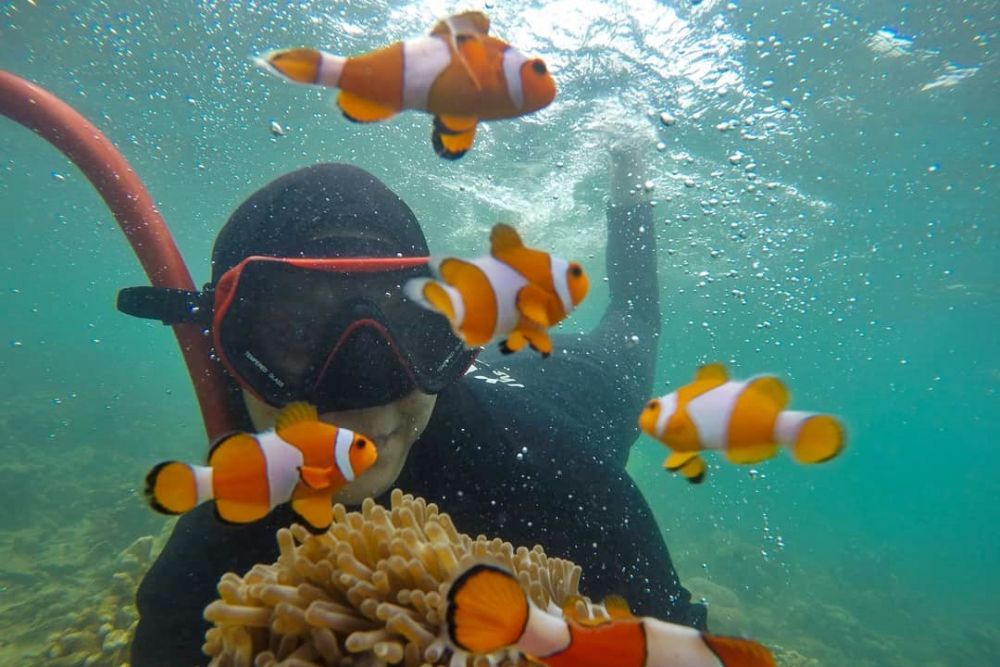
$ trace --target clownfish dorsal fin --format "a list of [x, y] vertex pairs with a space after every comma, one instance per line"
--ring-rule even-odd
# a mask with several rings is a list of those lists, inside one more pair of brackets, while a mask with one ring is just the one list
[[715, 362], [701, 366], [696, 372], [694, 379], [697, 382], [710, 382], [714, 387], [725, 383], [728, 379], [728, 374], [722, 363]]
[[492, 228], [490, 236], [491, 254], [494, 258], [499, 259], [498, 255], [517, 249], [524, 248], [524, 244], [516, 230], [510, 225], [503, 223], [498, 223]]
[[[484, 13], [473, 10], [450, 16], [438, 22], [431, 31], [431, 35], [446, 37], [456, 58], [458, 58], [477, 91], [482, 90], [482, 86], [478, 78], [473, 71], [466, 54], [460, 49], [460, 40], [467, 38], [473, 38], [480, 40], [489, 34], [490, 20]], [[480, 61], [485, 56], [485, 52], [480, 49]]]
[[790, 394], [784, 383], [776, 377], [763, 375], [751, 378], [748, 383], [745, 391], [751, 391], [756, 393], [767, 401], [778, 411], [784, 410], [789, 402], [790, 398]]
[[297, 423], [304, 422], [312, 422], [319, 421], [318, 413], [315, 406], [305, 401], [297, 401], [287, 405], [280, 411], [275, 420], [275, 430], [280, 435], [282, 431]]
[[602, 603], [607, 613], [613, 620], [633, 618], [634, 616], [625, 598], [619, 595], [613, 594], [605, 597]]
[[579, 595], [571, 595], [564, 599], [561, 609], [564, 617], [582, 626], [591, 627], [595, 627], [608, 622], [614, 618], [609, 613], [607, 618], [600, 615], [595, 616], [591, 610], [591, 606], [585, 598]]
[[431, 31], [431, 35], [449, 35], [455, 37], [462, 35], [486, 36], [489, 32], [490, 26], [490, 20], [485, 13], [475, 10], [470, 10], [441, 19]]

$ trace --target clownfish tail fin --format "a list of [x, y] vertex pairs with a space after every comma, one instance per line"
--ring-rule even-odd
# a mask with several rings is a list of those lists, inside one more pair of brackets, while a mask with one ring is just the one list
[[707, 646], [718, 659], [723, 667], [776, 667], [774, 657], [766, 647], [755, 641], [731, 637], [718, 636], [702, 632], [701, 638]]
[[837, 418], [830, 415], [793, 411], [784, 411], [779, 414], [775, 429], [778, 441], [788, 445], [794, 458], [801, 463], [820, 463], [836, 457], [844, 448], [846, 439], [843, 427]]
[[446, 625], [449, 639], [457, 648], [476, 654], [485, 654], [516, 644], [523, 634], [529, 619], [530, 605], [527, 595], [518, 580], [509, 572], [496, 566], [485, 564], [476, 564], [459, 574], [452, 583], [447, 596]]
[[308, 48], [291, 48], [270, 51], [254, 59], [256, 63], [264, 69], [282, 78], [296, 83], [334, 87], [338, 85], [347, 58]]
[[210, 475], [212, 469], [201, 466], [196, 466], [176, 461], [166, 461], [157, 465], [147, 474], [144, 492], [148, 503], [154, 510], [166, 514], [180, 514], [191, 510], [199, 503], [198, 482], [199, 473]]
[[274, 74], [297, 83], [308, 84], [317, 84], [323, 56], [321, 52], [314, 49], [304, 48], [292, 48], [275, 50], [265, 53], [256, 59], [257, 64]]

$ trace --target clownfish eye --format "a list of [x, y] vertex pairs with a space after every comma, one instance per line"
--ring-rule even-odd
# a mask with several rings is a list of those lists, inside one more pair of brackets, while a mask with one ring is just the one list
[[583, 275], [583, 271], [581, 266], [575, 263], [570, 265], [569, 270], [572, 277], [578, 278]]
[[364, 449], [368, 443], [367, 444], [367, 440], [363, 439], [359, 439], [355, 441], [355, 445], [357, 449]]
[[648, 410], [652, 410], [656, 409], [657, 405], [657, 401], [656, 400], [652, 400], [647, 404], [646, 409]]
[[533, 71], [537, 74], [542, 75], [546, 74], [547, 70], [545, 63], [540, 59], [535, 59], [531, 64]]

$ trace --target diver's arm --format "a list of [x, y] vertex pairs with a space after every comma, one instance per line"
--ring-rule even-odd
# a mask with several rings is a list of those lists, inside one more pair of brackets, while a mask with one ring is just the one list
[[638, 144], [624, 142], [610, 148], [610, 193], [607, 211], [608, 240], [606, 251], [606, 272], [609, 288], [609, 302], [603, 317], [588, 337], [591, 345], [615, 360], [622, 372], [630, 376], [630, 388], [645, 399], [652, 389], [661, 319], [659, 298], [653, 213], [650, 197], [643, 184], [646, 179], [646, 168], [642, 158], [642, 149]]
[[610, 148], [609, 201], [606, 213], [607, 221], [606, 273], [609, 287], [609, 303], [598, 325], [588, 334], [560, 334], [553, 337], [553, 347], [557, 354], [562, 350], [583, 352], [602, 365], [612, 365], [612, 375], [619, 384], [617, 390], [637, 397], [641, 404], [651, 394], [661, 322], [653, 213], [650, 194], [644, 186], [647, 171], [642, 156], [644, 148], [638, 142], [623, 141]]

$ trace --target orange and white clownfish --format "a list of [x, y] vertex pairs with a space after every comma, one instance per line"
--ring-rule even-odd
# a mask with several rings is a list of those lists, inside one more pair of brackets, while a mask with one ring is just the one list
[[532, 662], [551, 667], [775, 667], [774, 659], [767, 648], [754, 641], [713, 635], [690, 628], [649, 617], [634, 617], [622, 598], [607, 599], [604, 605], [610, 619], [594, 620], [577, 617], [567, 608], [561, 616], [539, 608], [531, 601], [518, 581], [510, 572], [490, 564], [475, 564], [454, 578], [446, 597], [446, 627], [449, 639], [456, 648], [474, 654], [486, 654], [509, 647], [515, 648]]
[[547, 358], [553, 347], [547, 330], [565, 318], [584, 298], [589, 288], [588, 278], [580, 265], [525, 246], [517, 232], [508, 225], [500, 223], [493, 227], [490, 237], [491, 247], [489, 256], [468, 260], [451, 257], [431, 260], [431, 266], [440, 279], [414, 278], [404, 285], [405, 294], [414, 301], [447, 317], [456, 335], [471, 349], [499, 340], [502, 353], [508, 354], [521, 349], [527, 344]]
[[700, 368], [690, 384], [647, 403], [638, 420], [641, 430], [673, 450], [663, 465], [666, 469], [681, 474], [694, 484], [704, 480], [706, 465], [699, 452], [705, 450], [721, 451], [733, 463], [756, 463], [775, 456], [780, 445], [788, 446], [796, 460], [803, 463], [819, 463], [837, 456], [845, 445], [845, 432], [837, 418], [823, 414], [786, 410], [790, 395], [783, 383], [774, 376], [760, 375], [744, 381], [730, 381], [723, 364], [713, 363]]
[[294, 82], [340, 88], [336, 103], [347, 118], [356, 122], [382, 121], [406, 109], [424, 110], [434, 115], [432, 142], [438, 156], [456, 160], [472, 147], [478, 121], [514, 118], [540, 110], [552, 102], [556, 93], [555, 84], [543, 60], [528, 56], [499, 39], [489, 35], [490, 19], [479, 11], [468, 11], [442, 20], [425, 36], [396, 43], [368, 53], [347, 57], [307, 48], [282, 49], [268, 52], [257, 61], [268, 70]]
[[324, 532], [332, 523], [332, 495], [370, 468], [377, 459], [377, 448], [370, 438], [319, 420], [315, 407], [307, 403], [290, 403], [279, 413], [273, 430], [257, 434], [235, 433], [219, 439], [209, 453], [207, 467], [168, 460], [157, 465], [147, 474], [145, 494], [153, 509], [168, 514], [181, 514], [206, 501], [214, 501], [217, 515], [222, 521], [239, 524], [253, 522], [263, 518], [277, 506], [290, 500], [292, 510], [312, 531]]

